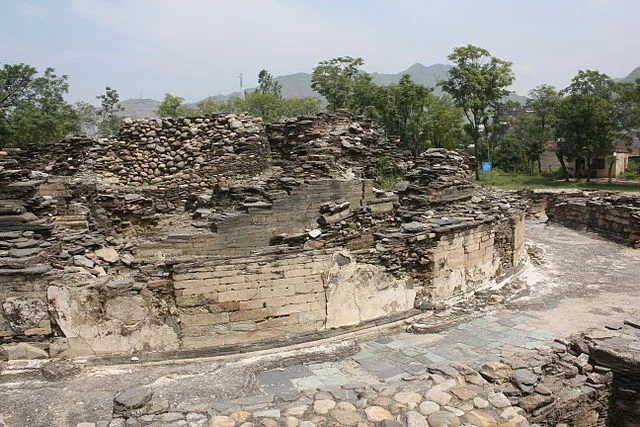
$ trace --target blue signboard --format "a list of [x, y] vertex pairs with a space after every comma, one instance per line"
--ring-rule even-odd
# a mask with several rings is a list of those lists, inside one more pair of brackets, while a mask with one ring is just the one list
[[492, 162], [482, 162], [482, 172], [492, 172]]

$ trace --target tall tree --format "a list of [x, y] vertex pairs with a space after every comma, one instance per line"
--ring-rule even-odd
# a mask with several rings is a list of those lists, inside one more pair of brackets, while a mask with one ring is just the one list
[[276, 81], [273, 77], [268, 71], [263, 69], [259, 72], [258, 77], [259, 87], [257, 90], [258, 93], [264, 94], [268, 94], [273, 95], [279, 98], [282, 98], [282, 87], [280, 83]]
[[100, 101], [101, 105], [97, 112], [98, 118], [98, 132], [99, 136], [107, 137], [115, 135], [121, 127], [121, 118], [116, 114], [124, 109], [119, 103], [119, 95], [116, 90], [107, 86], [105, 89], [105, 93], [97, 96], [96, 98]]
[[[468, 122], [465, 128], [473, 141], [475, 155], [479, 158], [479, 145], [483, 129], [490, 119], [496, 107], [509, 92], [506, 88], [512, 84], [514, 77], [511, 67], [511, 63], [494, 57], [485, 49], [471, 45], [457, 48], [447, 58], [455, 64], [449, 73], [448, 79], [440, 82], [444, 90], [452, 96], [455, 104], [463, 110]], [[479, 171], [476, 169], [476, 178], [479, 178]]]
[[559, 138], [558, 145], [562, 154], [569, 159], [585, 158], [587, 182], [590, 180], [594, 166], [593, 161], [599, 158], [605, 158], [613, 152], [614, 148], [613, 142], [620, 136], [621, 128], [613, 101], [614, 91], [614, 82], [605, 74], [591, 70], [581, 71], [572, 79], [571, 84], [562, 91], [565, 95], [556, 113], [556, 127]]
[[387, 135], [398, 136], [405, 148], [412, 150], [415, 157], [429, 145], [429, 136], [427, 132], [427, 115], [434, 98], [432, 93], [433, 89], [413, 82], [408, 74], [404, 74], [397, 84], [379, 87], [371, 84], [368, 95], [359, 97], [361, 100], [371, 102], [371, 106], [365, 110], [367, 114], [383, 126]]
[[518, 142], [521, 148], [526, 161], [528, 172], [532, 173], [536, 164], [540, 173], [541, 168], [540, 163], [540, 158], [545, 149], [545, 144], [548, 140], [548, 136], [540, 124], [540, 119], [532, 114], [524, 114], [516, 117], [512, 127], [512, 139]]
[[0, 71], [0, 146], [22, 146], [28, 143], [65, 138], [69, 134], [79, 130], [79, 124], [77, 112], [73, 108], [64, 98], [69, 88], [67, 75], [58, 76], [53, 68], [47, 68], [43, 74], [39, 77], [36, 69], [25, 64], [11, 65], [6, 63]]
[[87, 135], [87, 136], [94, 137], [98, 134], [98, 111], [95, 106], [83, 101], [80, 101], [75, 103], [73, 107], [78, 117], [80, 132]]
[[[535, 121], [528, 119], [528, 122], [522, 124], [519, 130], [519, 136], [525, 138], [524, 144], [526, 153], [528, 160], [536, 163], [541, 174], [541, 163], [540, 158], [545, 149], [545, 144], [553, 139], [553, 120], [554, 114], [561, 100], [561, 96], [553, 86], [544, 84], [536, 87], [529, 92], [530, 99], [528, 104], [533, 110]], [[565, 172], [566, 168], [563, 157], [557, 149], [556, 154]]]
[[0, 113], [7, 114], [10, 109], [14, 108], [19, 104], [23, 102], [31, 102], [35, 96], [33, 82], [39, 72], [33, 67], [23, 63], [19, 64], [5, 64], [0, 71]]
[[640, 127], [640, 78], [636, 78], [635, 82], [622, 82], [616, 83], [614, 89], [617, 95], [614, 99], [614, 103], [618, 119], [620, 124], [623, 129], [624, 133], [623, 137], [628, 139], [630, 133]]
[[363, 58], [353, 58], [349, 56], [343, 56], [320, 62], [313, 70], [311, 78], [311, 86], [314, 91], [325, 97], [331, 109], [347, 108], [352, 97], [357, 76], [363, 72], [358, 68], [364, 64]]
[[430, 145], [440, 148], [455, 149], [459, 147], [464, 130], [463, 123], [463, 111], [459, 108], [455, 106], [451, 98], [446, 95], [441, 96], [434, 96], [431, 103], [428, 107], [425, 124], [425, 132]]

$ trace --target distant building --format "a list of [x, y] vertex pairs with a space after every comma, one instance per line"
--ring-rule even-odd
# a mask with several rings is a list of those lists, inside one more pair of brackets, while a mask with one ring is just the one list
[[[609, 178], [609, 169], [611, 166], [611, 177], [616, 178], [628, 169], [629, 158], [633, 155], [627, 150], [627, 146], [622, 141], [616, 144], [614, 152], [610, 158], [597, 158], [592, 160], [593, 168], [592, 177], [597, 178]], [[548, 172], [562, 168], [556, 154], [556, 142], [551, 142], [546, 144], [544, 152], [541, 157], [541, 168], [543, 172]], [[565, 161], [570, 177], [586, 177], [586, 159], [580, 158], [573, 161]], [[639, 143], [635, 147], [636, 156], [640, 156], [640, 142], [636, 135], [636, 142]]]

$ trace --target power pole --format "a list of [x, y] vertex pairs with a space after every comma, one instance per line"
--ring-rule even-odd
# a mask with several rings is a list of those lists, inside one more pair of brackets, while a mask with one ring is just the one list
[[245, 98], [245, 94], [243, 84], [243, 74], [241, 73], [239, 74], [240, 88], [240, 99], [244, 100]]

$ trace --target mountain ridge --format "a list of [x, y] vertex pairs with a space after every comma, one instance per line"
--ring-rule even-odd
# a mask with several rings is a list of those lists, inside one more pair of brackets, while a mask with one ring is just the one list
[[[385, 73], [371, 72], [370, 74], [373, 78], [373, 82], [381, 86], [385, 86], [397, 83], [404, 74], [409, 74], [414, 82], [429, 87], [434, 87], [434, 93], [439, 95], [443, 93], [437, 82], [446, 78], [448, 72], [453, 66], [445, 64], [434, 64], [427, 66], [417, 62], [399, 73]], [[299, 72], [275, 77], [273, 79], [282, 85], [282, 94], [284, 98], [305, 97], [322, 97], [311, 89], [311, 73]], [[135, 119], [140, 118], [153, 118], [157, 117], [156, 111], [161, 101], [150, 99], [140, 99], [130, 98], [119, 103], [125, 108], [121, 115]], [[220, 94], [209, 96], [203, 99], [211, 99], [215, 101], [224, 101], [241, 95], [238, 91], [226, 95]], [[630, 74], [623, 78], [616, 78], [615, 81], [633, 82], [636, 78], [640, 77], [640, 67], [636, 67]], [[507, 97], [508, 100], [514, 101], [524, 104], [528, 98], [514, 92]], [[248, 94], [257, 88], [246, 88]], [[192, 107], [196, 104], [187, 104]]]

